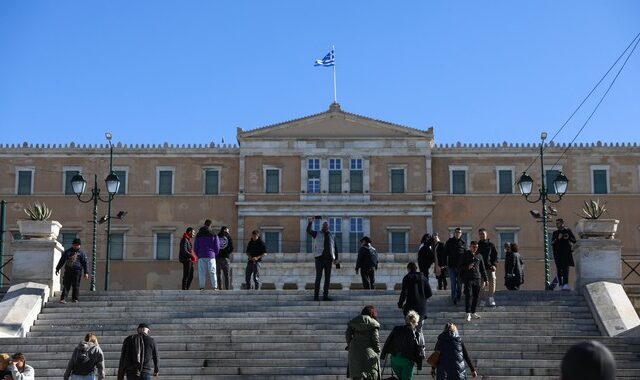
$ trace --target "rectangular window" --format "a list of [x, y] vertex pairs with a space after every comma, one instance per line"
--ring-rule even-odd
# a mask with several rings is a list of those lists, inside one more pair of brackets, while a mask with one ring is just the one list
[[500, 232], [499, 235], [499, 246], [496, 247], [500, 259], [504, 259], [505, 257], [504, 243], [515, 243], [516, 241], [515, 232]]
[[158, 169], [158, 194], [163, 195], [173, 195], [173, 170]]
[[342, 170], [341, 159], [329, 159], [329, 193], [342, 193]]
[[118, 232], [111, 232], [110, 257], [111, 260], [123, 260], [124, 256], [124, 233]]
[[466, 194], [466, 170], [451, 170], [451, 190], [452, 194]]
[[593, 187], [593, 194], [608, 194], [608, 171], [605, 169], [592, 169]]
[[205, 194], [214, 195], [219, 193], [219, 170], [215, 169], [205, 169]]
[[281, 231], [264, 231], [264, 242], [266, 247], [267, 253], [277, 253], [282, 252], [281, 245]]
[[513, 194], [513, 170], [498, 170], [498, 182], [499, 180], [498, 189], [499, 194]]
[[404, 169], [390, 169], [391, 183], [391, 193], [405, 193], [405, 173]]
[[78, 236], [76, 232], [66, 232], [64, 231], [58, 234], [58, 240], [65, 250], [71, 248], [73, 240], [77, 238], [77, 236]]
[[359, 249], [360, 245], [360, 240], [363, 236], [363, 218], [359, 217], [351, 217], [350, 220], [350, 231], [349, 242], [350, 252], [357, 253]]
[[390, 231], [390, 239], [391, 253], [405, 253], [408, 251], [407, 244], [407, 231]]
[[363, 193], [363, 166], [362, 159], [351, 159], [350, 170], [350, 193]]
[[113, 170], [114, 174], [116, 174], [120, 182], [120, 186], [119, 186], [117, 194], [121, 195], [126, 194], [127, 190], [127, 179], [128, 181], [127, 175], [127, 171], [125, 170]]
[[266, 193], [280, 193], [280, 170], [276, 169], [266, 169], [265, 173], [266, 177]]
[[342, 246], [342, 219], [337, 217], [330, 217], [329, 220], [329, 230], [334, 236], [335, 242], [339, 250]]
[[78, 170], [65, 170], [64, 175], [65, 179], [64, 194], [67, 195], [73, 195], [75, 194], [73, 190], [73, 188], [71, 184], [71, 179], [76, 175], [80, 173], [80, 171]]
[[546, 170], [545, 185], [548, 194], [556, 194], [556, 191], [553, 183], [556, 178], [560, 172], [559, 170]]
[[18, 169], [17, 172], [17, 176], [16, 195], [29, 195], [33, 194], [33, 170], [25, 169]]
[[[305, 227], [306, 243], [307, 253], [313, 253], [313, 239], [310, 235], [306, 233], [306, 224]], [[321, 227], [321, 220], [315, 219], [313, 223], [312, 224], [312, 230], [315, 231], [319, 232]]]
[[320, 193], [320, 159], [308, 159], [307, 176], [308, 180], [307, 187], [307, 193]]
[[167, 232], [165, 233], [155, 233], [155, 260], [171, 260], [172, 243], [172, 234]]

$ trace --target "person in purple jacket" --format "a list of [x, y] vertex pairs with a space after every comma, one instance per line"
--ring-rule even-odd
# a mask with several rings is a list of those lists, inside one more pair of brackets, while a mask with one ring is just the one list
[[200, 290], [204, 290], [206, 285], [206, 276], [208, 271], [210, 276], [211, 284], [214, 290], [217, 290], [216, 263], [215, 259], [219, 251], [219, 240], [216, 234], [214, 234], [211, 228], [212, 221], [207, 219], [196, 235], [194, 243], [194, 250], [198, 258], [198, 277]]

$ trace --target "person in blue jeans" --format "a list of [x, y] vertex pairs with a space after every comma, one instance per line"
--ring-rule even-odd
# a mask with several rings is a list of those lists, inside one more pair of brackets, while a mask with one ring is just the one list
[[460, 228], [456, 228], [454, 231], [454, 236], [448, 239], [445, 244], [444, 253], [449, 271], [451, 295], [452, 302], [455, 304], [460, 301], [462, 293], [461, 279], [459, 278], [458, 271], [459, 262], [460, 258], [466, 249], [466, 243], [462, 238], [462, 232]]

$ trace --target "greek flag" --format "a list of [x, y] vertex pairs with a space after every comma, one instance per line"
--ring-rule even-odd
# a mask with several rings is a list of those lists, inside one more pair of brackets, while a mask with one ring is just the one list
[[330, 67], [335, 65], [335, 62], [334, 51], [332, 50], [324, 56], [325, 57], [319, 60], [316, 60], [314, 66], [319, 66]]

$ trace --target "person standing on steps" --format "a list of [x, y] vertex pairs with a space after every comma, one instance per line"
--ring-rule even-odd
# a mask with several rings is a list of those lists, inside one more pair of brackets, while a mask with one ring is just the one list
[[266, 246], [261, 238], [258, 229], [251, 232], [251, 237], [247, 245], [246, 253], [248, 258], [245, 274], [245, 284], [247, 290], [251, 289], [251, 282], [253, 276], [254, 290], [260, 290], [260, 270], [262, 257], [267, 256]]
[[182, 290], [189, 290], [193, 279], [194, 271], [194, 263], [198, 261], [193, 249], [193, 239], [195, 232], [192, 227], [188, 227], [183, 235], [180, 242], [179, 253], [179, 262], [183, 265]]
[[323, 273], [324, 271], [323, 301], [331, 301], [328, 295], [329, 291], [332, 265], [335, 263], [337, 269], [341, 268], [338, 258], [338, 250], [334, 235], [329, 230], [328, 222], [324, 221], [320, 232], [312, 230], [312, 224], [315, 219], [322, 219], [319, 217], [309, 217], [306, 232], [313, 238], [313, 242], [316, 274], [314, 288], [314, 300], [318, 302], [320, 285]]
[[376, 249], [371, 245], [372, 241], [368, 236], [365, 236], [360, 239], [361, 245], [358, 252], [355, 269], [356, 275], [360, 271], [361, 276], [364, 289], [374, 289], [375, 281], [375, 271], [378, 267], [378, 255]]
[[420, 272], [428, 278], [431, 265], [434, 265], [434, 275], [438, 276], [439, 272], [439, 264], [433, 248], [434, 242], [433, 237], [428, 233], [423, 235], [421, 239], [418, 251], [417, 260]]
[[219, 251], [219, 239], [213, 232], [211, 228], [212, 221], [207, 219], [196, 235], [194, 245], [194, 249], [198, 258], [198, 277], [200, 290], [204, 290], [206, 286], [206, 281], [207, 273], [210, 277], [211, 284], [214, 291], [218, 288], [216, 272], [216, 263], [215, 259]]
[[347, 329], [345, 333], [348, 355], [348, 359], [347, 378], [358, 379], [379, 379], [381, 374], [379, 357], [381, 349], [379, 339], [379, 333], [380, 325], [378, 321], [378, 313], [374, 306], [368, 305], [363, 308], [360, 315], [349, 321]]
[[441, 242], [438, 233], [434, 233], [433, 238], [433, 244], [432, 248], [436, 257], [436, 261], [438, 266], [439, 273], [435, 273], [438, 281], [438, 290], [446, 290], [447, 288], [448, 267], [447, 260], [444, 247], [444, 243]]
[[518, 251], [519, 249], [517, 243], [510, 243], [510, 247], [505, 256], [505, 287], [509, 290], [519, 290], [519, 288], [524, 282], [524, 263], [522, 258]]
[[460, 275], [464, 286], [466, 320], [470, 321], [472, 317], [477, 319], [481, 318], [476, 312], [480, 289], [487, 285], [487, 275], [482, 255], [478, 253], [478, 242], [472, 241], [469, 246], [470, 249], [465, 251], [461, 258], [458, 266]]
[[447, 265], [449, 270], [451, 294], [451, 298], [454, 305], [457, 305], [461, 298], [462, 290], [462, 283], [458, 271], [458, 265], [461, 257], [466, 250], [466, 243], [462, 238], [462, 232], [460, 228], [456, 228], [454, 231], [454, 236], [448, 239], [445, 245], [445, 255], [447, 259]]
[[488, 278], [488, 285], [482, 289], [481, 306], [496, 306], [495, 300], [496, 282], [496, 271], [498, 263], [498, 253], [494, 244], [489, 240], [487, 232], [485, 228], [480, 228], [478, 231], [479, 238], [478, 245], [478, 252], [482, 255]]
[[81, 240], [77, 238], [72, 241], [72, 247], [68, 249], [62, 254], [56, 268], [55, 272], [56, 276], [64, 266], [63, 285], [59, 303], [66, 303], [66, 297], [71, 287], [72, 289], [72, 298], [73, 302], [79, 302], [79, 293], [80, 283], [83, 272], [85, 279], [89, 278], [87, 266], [87, 259], [86, 255], [81, 249]]
[[218, 233], [218, 237], [220, 244], [219, 252], [216, 258], [217, 270], [217, 279], [219, 283], [219, 289], [230, 290], [230, 266], [231, 256], [234, 250], [233, 241], [229, 233], [229, 229], [227, 226], [223, 226]]
[[559, 217], [556, 221], [557, 230], [553, 232], [551, 242], [553, 249], [554, 260], [557, 270], [558, 284], [561, 290], [571, 290], [569, 284], [569, 267], [575, 265], [572, 253], [572, 246], [576, 243], [576, 239], [572, 231], [564, 226], [564, 220]]
[[126, 380], [151, 380], [151, 375], [158, 376], [159, 372], [159, 362], [155, 340], [150, 335], [150, 327], [145, 323], [140, 323], [137, 329], [137, 333], [129, 336], [123, 341], [117, 374], [117, 380], [124, 380], [126, 375]]

